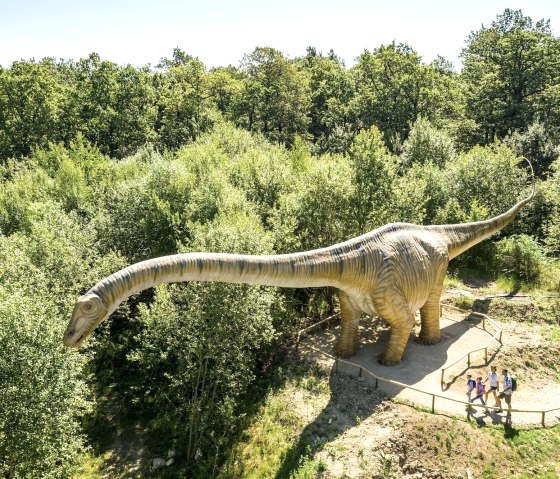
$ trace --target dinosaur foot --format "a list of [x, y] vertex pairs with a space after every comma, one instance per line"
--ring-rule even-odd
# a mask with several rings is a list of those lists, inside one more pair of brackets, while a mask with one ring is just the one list
[[401, 360], [399, 359], [394, 359], [386, 358], [382, 352], [378, 357], [378, 361], [381, 365], [388, 366], [393, 366], [399, 364]]
[[433, 345], [438, 343], [442, 340], [440, 336], [431, 338], [427, 337], [418, 336], [415, 340], [416, 343], [424, 345]]
[[338, 357], [343, 359], [345, 358], [349, 358], [355, 355], [356, 351], [355, 347], [350, 349], [346, 348], [337, 348], [337, 355]]

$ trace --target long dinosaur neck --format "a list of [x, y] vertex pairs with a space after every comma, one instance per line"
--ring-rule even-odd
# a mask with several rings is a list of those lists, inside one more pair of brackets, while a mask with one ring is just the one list
[[121, 270], [104, 279], [93, 287], [89, 292], [94, 293], [103, 299], [111, 314], [121, 302], [134, 293], [165, 283], [192, 281], [214, 281], [297, 288], [304, 287], [337, 286], [339, 268], [337, 262], [342, 259], [334, 257], [329, 247], [325, 249], [286, 255], [265, 255], [261, 256], [213, 253], [189, 253], [160, 257], [137, 263]]

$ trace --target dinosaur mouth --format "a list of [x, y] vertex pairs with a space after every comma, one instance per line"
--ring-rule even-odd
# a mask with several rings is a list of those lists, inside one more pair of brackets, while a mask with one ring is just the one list
[[72, 348], [74, 348], [80, 345], [83, 340], [84, 340], [85, 336], [83, 333], [77, 340], [73, 341], [69, 338], [67, 336], [63, 338], [63, 342], [65, 346]]

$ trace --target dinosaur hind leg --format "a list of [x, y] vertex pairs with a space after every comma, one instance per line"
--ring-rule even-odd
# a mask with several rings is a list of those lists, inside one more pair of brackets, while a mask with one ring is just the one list
[[341, 357], [350, 357], [354, 355], [357, 349], [359, 321], [361, 316], [361, 310], [355, 307], [346, 293], [340, 291], [339, 295], [342, 321], [341, 319], [341, 333], [336, 346], [337, 354]]
[[375, 304], [377, 310], [382, 318], [386, 320], [391, 326], [389, 341], [384, 352], [380, 355], [379, 362], [386, 366], [398, 364], [401, 360], [412, 329], [414, 325], [414, 317], [406, 300], [401, 292], [393, 291], [391, 295], [387, 297], [389, 300]]
[[430, 345], [438, 343], [441, 339], [440, 322], [440, 305], [441, 287], [440, 287], [430, 293], [430, 295], [424, 306], [420, 309], [421, 321], [421, 329], [417, 341], [418, 342], [425, 345]]
[[440, 269], [437, 279], [424, 305], [420, 308], [421, 322], [421, 329], [417, 341], [422, 344], [429, 345], [435, 344], [441, 341], [440, 320], [440, 300], [443, 283], [447, 267]]

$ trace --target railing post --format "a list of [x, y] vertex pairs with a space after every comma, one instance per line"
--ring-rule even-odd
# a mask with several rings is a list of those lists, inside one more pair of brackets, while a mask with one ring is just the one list
[[336, 357], [335, 360], [335, 372], [338, 373], [338, 357]]
[[503, 330], [500, 330], [499, 341], [501, 345], [502, 343], [502, 334]]
[[375, 380], [375, 389], [378, 389], [378, 385], [379, 381], [377, 376]]
[[358, 377], [362, 377], [362, 367], [359, 368], [359, 373]]
[[471, 366], [470, 353], [469, 351], [468, 356], [468, 358], [467, 363], [469, 369]]
[[486, 318], [487, 317], [483, 316], [483, 329], [486, 330], [485, 324], [486, 320]]
[[442, 367], [441, 372], [441, 388], [443, 391], [444, 387], [444, 372], [445, 368]]
[[435, 414], [435, 397], [437, 396], [433, 395], [432, 396], [432, 413]]
[[542, 411], [542, 416], [541, 421], [542, 427], [545, 427], [545, 411]]
[[484, 350], [485, 358], [485, 364], [487, 367], [488, 363], [488, 357], [487, 346]]

